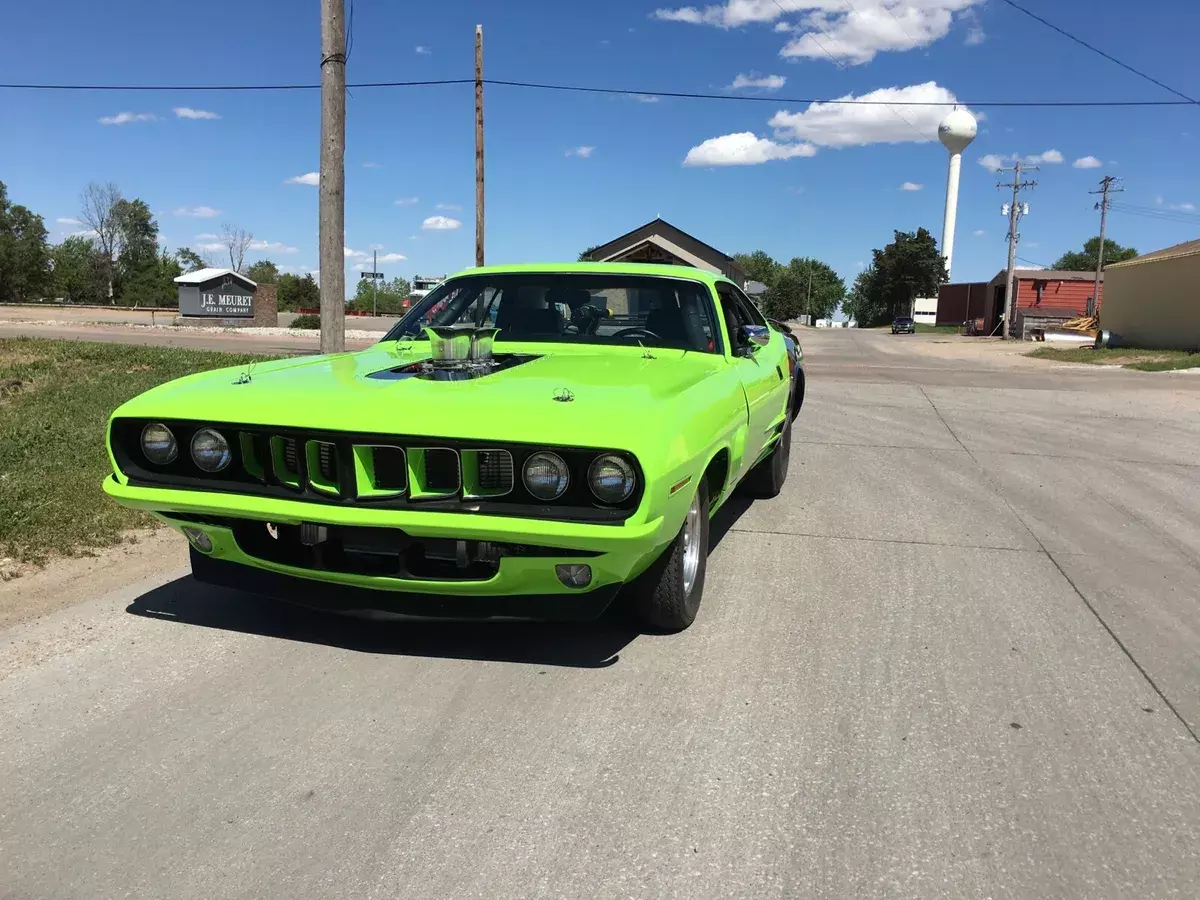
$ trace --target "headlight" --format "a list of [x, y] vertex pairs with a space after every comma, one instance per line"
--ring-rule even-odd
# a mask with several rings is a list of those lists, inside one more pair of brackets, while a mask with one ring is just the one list
[[191, 442], [191, 454], [193, 460], [199, 468], [206, 472], [213, 473], [220, 472], [228, 466], [231, 460], [231, 453], [227, 440], [217, 431], [210, 428], [203, 428], [196, 432]]
[[636, 485], [636, 476], [632, 467], [627, 461], [616, 455], [607, 454], [598, 457], [590, 466], [588, 476], [591, 491], [601, 502], [615, 504], [626, 500], [633, 492]]
[[152, 423], [145, 426], [141, 435], [141, 446], [144, 454], [149, 461], [158, 465], [168, 465], [177, 458], [178, 450], [176, 439], [171, 431], [164, 423]]
[[561, 497], [566, 490], [569, 482], [569, 470], [565, 461], [553, 452], [538, 452], [531, 455], [524, 464], [523, 481], [528, 491], [536, 498], [542, 500], [553, 500]]

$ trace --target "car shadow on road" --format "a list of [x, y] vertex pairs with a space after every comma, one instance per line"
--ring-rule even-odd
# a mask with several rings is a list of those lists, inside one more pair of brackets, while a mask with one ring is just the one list
[[710, 522], [709, 539], [709, 554], [712, 554], [739, 520], [752, 505], [753, 501], [745, 496], [740, 492], [734, 492], [713, 516]]
[[640, 634], [628, 621], [618, 603], [595, 623], [571, 624], [502, 621], [472, 622], [362, 619], [328, 613], [197, 582], [189, 575], [155, 588], [133, 601], [125, 611], [134, 615], [191, 625], [342, 648], [356, 652], [419, 657], [525, 663], [580, 668], [606, 668], [619, 662], [619, 653]]

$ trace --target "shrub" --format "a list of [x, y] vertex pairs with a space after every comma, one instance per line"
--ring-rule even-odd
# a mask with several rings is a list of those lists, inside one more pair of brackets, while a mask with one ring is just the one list
[[302, 329], [319, 330], [320, 326], [320, 316], [315, 314], [298, 315], [290, 327], [294, 329]]

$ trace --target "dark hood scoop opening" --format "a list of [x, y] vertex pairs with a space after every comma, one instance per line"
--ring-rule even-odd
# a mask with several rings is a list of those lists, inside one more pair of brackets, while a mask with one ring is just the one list
[[541, 358], [534, 355], [504, 354], [495, 354], [482, 359], [470, 359], [450, 361], [426, 360], [397, 367], [384, 369], [370, 374], [369, 378], [385, 380], [400, 380], [413, 377], [432, 381], [466, 381], [480, 378]]

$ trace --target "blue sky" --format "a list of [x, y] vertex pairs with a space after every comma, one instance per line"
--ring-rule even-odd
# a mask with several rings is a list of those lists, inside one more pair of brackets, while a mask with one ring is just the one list
[[[898, 107], [816, 109], [785, 101], [748, 103], [553, 93], [496, 86], [487, 88], [488, 262], [569, 259], [658, 215], [728, 252], [763, 248], [780, 259], [809, 254], [827, 261], [849, 280], [894, 230], [926, 226], [940, 237], [947, 156], [938, 143], [925, 142], [943, 113]], [[420, 4], [356, 0], [348, 78], [353, 81], [470, 77], [475, 23], [485, 25], [485, 73], [492, 78], [774, 97], [836, 97], [892, 89], [895, 99], [1175, 99], [1170, 94], [1055, 34], [997, 0], [778, 0], [740, 0], [689, 7], [638, 0], [583, 4], [529, 0]], [[168, 247], [204, 245], [226, 220], [251, 231], [264, 247], [254, 252], [300, 272], [317, 267], [317, 188], [287, 181], [318, 169], [319, 93], [43, 92], [0, 90], [0, 174], [12, 199], [42, 213], [56, 240], [78, 228], [78, 195], [88, 181], [111, 181], [154, 208]], [[1121, 201], [1152, 209], [1197, 212], [1200, 108], [1176, 107], [1102, 110], [989, 109], [964, 157], [954, 268], [955, 280], [988, 279], [1005, 265], [1005, 228], [996, 176], [978, 163], [987, 154], [1046, 155], [1030, 205], [1019, 255], [1047, 265], [1098, 230], [1091, 191], [1105, 172], [1124, 178]], [[163, 84], [310, 82], [318, 80], [319, 24], [316, 0], [210, 0], [201, 8], [173, 0], [50, 0], [7, 6], [0, 82]], [[348, 102], [346, 247], [360, 254], [379, 249], [385, 275], [441, 274], [473, 263], [473, 90], [468, 86], [354, 90]], [[1190, 0], [1148, 0], [1133, 18], [1122, 0], [1022, 0], [1029, 8], [1194, 97], [1200, 91], [1194, 41], [1200, 30], [1200, 5]], [[1112, 212], [1109, 235], [1144, 252], [1200, 236], [1200, 224]], [[347, 256], [347, 288], [352, 291], [363, 256]], [[761, 86], [732, 88], [739, 75], [755, 80], [778, 75]], [[220, 118], [181, 118], [177, 108], [214, 115]], [[103, 125], [125, 112], [136, 120]], [[1100, 166], [1076, 168], [1088, 156]]]

